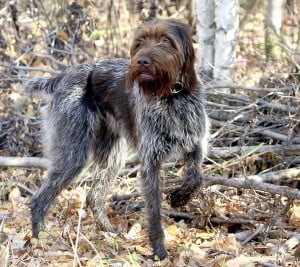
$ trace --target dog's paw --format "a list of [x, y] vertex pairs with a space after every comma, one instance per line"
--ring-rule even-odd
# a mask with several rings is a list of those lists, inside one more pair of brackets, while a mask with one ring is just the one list
[[156, 261], [158, 260], [162, 260], [166, 258], [168, 255], [168, 254], [164, 246], [162, 245], [163, 246], [158, 247], [160, 248], [154, 249], [154, 252], [152, 256], [152, 259]]
[[168, 199], [172, 207], [175, 208], [181, 207], [188, 203], [191, 197], [191, 194], [189, 193], [184, 193], [179, 189], [169, 194]]
[[150, 234], [149, 239], [150, 237], [151, 248], [152, 246], [153, 253], [151, 257], [154, 260], [162, 260], [166, 258], [168, 254], [164, 244], [164, 238], [161, 236], [160, 238], [158, 235], [154, 235], [157, 237], [154, 239], [152, 238], [155, 236]]

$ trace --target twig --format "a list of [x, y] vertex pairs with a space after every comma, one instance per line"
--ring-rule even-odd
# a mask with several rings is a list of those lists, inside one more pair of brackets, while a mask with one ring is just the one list
[[257, 221], [248, 219], [232, 218], [224, 219], [222, 218], [212, 217], [209, 219], [212, 223], [223, 224], [229, 223], [234, 224], [241, 224], [246, 225], [248, 224], [255, 225], [260, 222]]
[[278, 219], [283, 216], [287, 213], [292, 202], [292, 201], [290, 198], [283, 209], [273, 215], [266, 224], [260, 224], [257, 228], [255, 232], [253, 233], [240, 244], [244, 245], [261, 233], [264, 232], [265, 232], [265, 238], [268, 233], [270, 228], [274, 225], [275, 225]]
[[243, 245], [247, 244], [247, 243], [258, 235], [263, 231], [264, 231], [265, 227], [263, 224], [259, 224], [259, 225], [254, 232], [241, 243]]
[[264, 239], [266, 239], [268, 233], [272, 226], [277, 222], [280, 217], [282, 218], [289, 210], [289, 209], [293, 202], [293, 200], [289, 199], [285, 205], [282, 209], [277, 212], [270, 218], [265, 226], [265, 235]]
[[75, 243], [74, 247], [72, 243], [72, 245], [74, 253], [73, 264], [74, 267], [76, 266], [76, 261], [78, 261], [78, 262], [81, 267], [80, 260], [78, 254], [78, 247], [79, 241], [80, 231], [82, 216], [83, 209], [84, 203], [84, 197], [82, 193], [80, 195], [80, 207], [78, 217], [77, 230]]
[[259, 133], [259, 134], [268, 136], [277, 140], [280, 140], [285, 142], [292, 141], [292, 143], [299, 144], [300, 144], [300, 137], [298, 136], [296, 136], [290, 140], [289, 141], [289, 137], [280, 133], [272, 131], [262, 127], [256, 127], [251, 130], [251, 133]]
[[5, 68], [10, 68], [18, 70], [31, 71], [38, 71], [51, 73], [56, 75], [61, 73], [61, 71], [57, 71], [49, 68], [31, 67], [23, 66], [17, 66], [13, 64], [9, 64], [4, 62], [0, 62], [0, 66], [7, 67]]
[[293, 90], [293, 86], [289, 86], [280, 88], [266, 88], [251, 86], [244, 86], [232, 84], [224, 85], [217, 84], [219, 85], [207, 85], [203, 87], [204, 90], [215, 89], [234, 89], [252, 91], [256, 91], [269, 93], [288, 92], [292, 92]]
[[79, 256], [77, 252], [77, 249], [75, 248], [70, 232], [68, 236], [69, 238], [69, 240], [71, 244], [72, 248], [74, 252], [74, 258], [73, 265], [71, 266], [75, 267], [76, 262], [77, 260], [78, 265], [81, 267], [82, 267]]
[[299, 112], [299, 109], [297, 107], [289, 106], [277, 103], [270, 103], [264, 100], [259, 99], [258, 104], [260, 107], [261, 108], [268, 108], [272, 110], [277, 110], [282, 112], [295, 113], [295, 114]]
[[80, 232], [80, 236], [89, 244], [96, 254], [101, 264], [101, 266], [103, 265], [103, 261], [101, 256], [94, 245], [93, 244], [84, 234]]
[[52, 61], [58, 65], [60, 65], [65, 68], [69, 67], [64, 63], [63, 62], [56, 59], [52, 56], [51, 55], [38, 53], [34, 52], [36, 53], [29, 53], [30, 55], [34, 57], [34, 56], [44, 58], [46, 58]]
[[36, 194], [35, 193], [35, 192], [26, 186], [20, 183], [16, 183], [17, 186], [26, 191], [32, 195]]
[[206, 94], [208, 96], [212, 96], [219, 99], [221, 96], [222, 100], [226, 100], [232, 102], [236, 102], [241, 103], [245, 105], [245, 103], [248, 104], [252, 103], [253, 101], [248, 95], [244, 95], [231, 93], [219, 92], [208, 91]]

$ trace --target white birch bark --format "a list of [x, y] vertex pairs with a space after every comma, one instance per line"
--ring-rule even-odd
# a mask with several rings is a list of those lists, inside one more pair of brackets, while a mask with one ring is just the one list
[[267, 26], [273, 29], [276, 34], [280, 34], [280, 32], [282, 24], [283, 9], [285, 2], [285, 0], [268, 0], [267, 19]]
[[266, 49], [267, 57], [280, 57], [281, 55], [281, 49], [279, 45], [281, 41], [281, 29], [282, 25], [283, 9], [286, 0], [268, 0], [267, 15], [266, 39]]
[[199, 73], [206, 76], [211, 79], [213, 79], [214, 52], [215, 25], [214, 22], [214, 0], [197, 0], [196, 3], [197, 25], [198, 49], [198, 63]]
[[215, 18], [216, 26], [215, 45], [214, 68], [214, 74], [213, 74], [215, 83], [230, 83], [232, 79], [234, 67], [234, 63], [236, 52], [236, 47], [238, 39], [239, 27], [238, 8], [239, 10], [239, 0], [215, 0]]

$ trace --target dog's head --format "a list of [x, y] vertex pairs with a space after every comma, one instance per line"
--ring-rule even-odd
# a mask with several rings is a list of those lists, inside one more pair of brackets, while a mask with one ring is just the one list
[[135, 32], [133, 41], [130, 49], [131, 63], [126, 80], [126, 87], [127, 91], [131, 91], [135, 80], [146, 95], [170, 96], [174, 90], [178, 90], [178, 86], [184, 88], [192, 93], [196, 87], [197, 81], [194, 67], [195, 55], [189, 27], [185, 24], [174, 20], [154, 20], [144, 22]]

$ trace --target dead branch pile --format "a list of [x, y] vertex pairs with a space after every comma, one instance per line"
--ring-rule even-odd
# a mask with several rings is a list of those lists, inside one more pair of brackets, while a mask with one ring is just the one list
[[235, 91], [232, 93], [224, 93], [221, 88], [215, 88], [207, 89], [207, 104], [212, 126], [212, 133], [211, 146], [215, 148], [220, 147], [223, 152], [222, 155], [209, 155], [213, 158], [220, 156], [224, 159], [230, 157], [239, 152], [245, 156], [255, 152], [260, 153], [273, 153], [280, 154], [285, 163], [286, 167], [295, 166], [300, 163], [300, 108], [299, 110], [300, 98], [299, 85], [294, 84], [292, 85], [274, 89], [270, 88], [241, 87], [233, 86], [227, 86]]

